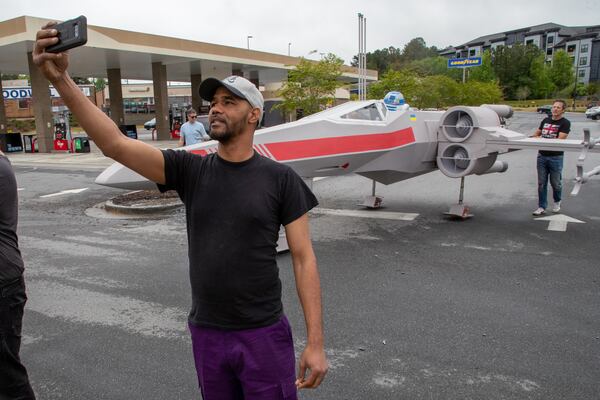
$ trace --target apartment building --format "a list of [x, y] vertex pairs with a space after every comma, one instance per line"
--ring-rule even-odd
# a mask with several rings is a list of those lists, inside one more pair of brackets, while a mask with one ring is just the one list
[[548, 23], [482, 36], [458, 46], [451, 46], [440, 51], [439, 55], [451, 58], [479, 57], [487, 50], [493, 50], [500, 46], [510, 46], [516, 43], [535, 45], [544, 51], [547, 63], [552, 63], [554, 54], [560, 49], [565, 50], [571, 58], [578, 81], [584, 84], [600, 81], [600, 25], [569, 27], [553, 23]]

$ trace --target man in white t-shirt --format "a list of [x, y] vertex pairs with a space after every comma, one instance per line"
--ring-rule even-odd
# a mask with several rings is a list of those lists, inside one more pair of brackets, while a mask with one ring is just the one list
[[206, 131], [203, 124], [197, 121], [197, 113], [192, 107], [186, 112], [188, 121], [181, 126], [180, 133], [179, 147], [195, 144], [200, 142], [205, 141], [211, 140]]

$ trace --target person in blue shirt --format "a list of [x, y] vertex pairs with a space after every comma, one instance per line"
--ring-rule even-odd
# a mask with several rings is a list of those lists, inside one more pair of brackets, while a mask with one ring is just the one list
[[195, 144], [200, 142], [205, 141], [211, 140], [205, 129], [203, 124], [197, 121], [197, 113], [192, 107], [186, 112], [188, 121], [181, 126], [180, 133], [179, 147]]

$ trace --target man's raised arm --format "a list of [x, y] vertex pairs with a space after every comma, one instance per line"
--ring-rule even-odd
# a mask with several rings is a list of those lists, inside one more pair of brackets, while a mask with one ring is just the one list
[[122, 134], [116, 124], [88, 99], [81, 91], [67, 73], [69, 58], [68, 53], [47, 53], [45, 48], [58, 42], [57, 32], [53, 27], [56, 23], [50, 22], [37, 32], [33, 55], [33, 61], [60, 94], [65, 104], [76, 117], [79, 123], [105, 155], [117, 161], [150, 180], [160, 184], [165, 184], [164, 159], [160, 150], [143, 142], [131, 139]]

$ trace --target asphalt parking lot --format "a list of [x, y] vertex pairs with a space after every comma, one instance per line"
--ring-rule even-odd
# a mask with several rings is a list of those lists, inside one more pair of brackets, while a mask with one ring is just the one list
[[[535, 151], [519, 151], [502, 156], [510, 164], [507, 173], [466, 178], [465, 200], [475, 217], [461, 222], [442, 215], [458, 199], [459, 181], [435, 172], [389, 186], [377, 185], [377, 193], [385, 197], [383, 212], [416, 214], [415, 219], [376, 218], [378, 210], [355, 216], [335, 214], [326, 210], [363, 210], [355, 204], [371, 193], [371, 182], [357, 175], [315, 181], [313, 189], [324, 212], [311, 212], [311, 229], [322, 278], [327, 353], [332, 368], [321, 388], [300, 393], [303, 399], [600, 399], [600, 177], [591, 178], [577, 197], [568, 197], [578, 154], [565, 155], [563, 214], [581, 222], [568, 223], [565, 231], [548, 231], [549, 222], [531, 217], [536, 205]], [[190, 298], [184, 213], [180, 210], [160, 218], [136, 219], [99, 218], [88, 210], [123, 191], [94, 185], [101, 163], [92, 168], [78, 165], [27, 164], [14, 158], [20, 193], [20, 240], [25, 261], [29, 300], [25, 317], [22, 356], [29, 370], [34, 388], [40, 399], [199, 399], [186, 322]], [[296, 295], [290, 256], [286, 252], [278, 257], [284, 294], [284, 306], [294, 330], [296, 347], [300, 352], [305, 340], [303, 317]], [[573, 122], [572, 138], [580, 138], [585, 126], [600, 136], [600, 123], [578, 115], [567, 115]], [[541, 116], [518, 112], [509, 128], [532, 133]], [[600, 165], [600, 154], [589, 154], [586, 169]]]

